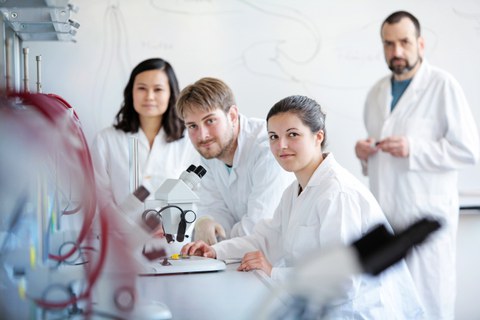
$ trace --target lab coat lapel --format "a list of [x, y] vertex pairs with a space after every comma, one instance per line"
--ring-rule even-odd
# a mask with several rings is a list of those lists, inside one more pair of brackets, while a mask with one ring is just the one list
[[229, 185], [233, 184], [237, 179], [237, 169], [241, 160], [243, 155], [242, 153], [244, 148], [243, 147], [244, 142], [245, 138], [244, 136], [245, 134], [242, 129], [243, 129], [246, 124], [245, 125], [245, 120], [242, 115], [239, 115], [239, 122], [240, 128], [237, 140], [237, 148], [234, 155], [232, 168], [228, 179]]
[[384, 81], [384, 82], [382, 86], [382, 90], [380, 90], [381, 93], [378, 98], [379, 99], [378, 104], [379, 106], [383, 106], [383, 110], [378, 110], [382, 115], [382, 120], [384, 121], [389, 117], [391, 112], [390, 113], [391, 108], [390, 107], [392, 99], [391, 90], [392, 90], [391, 86], [391, 82], [389, 78]]
[[401, 114], [410, 113], [409, 109], [416, 105], [417, 96], [416, 91], [414, 80], [412, 80], [412, 81], [398, 101], [397, 104], [394, 109], [391, 113], [391, 116], [394, 117], [397, 115]]
[[[426, 70], [426, 61], [423, 61], [421, 66], [409, 85], [403, 94], [400, 98], [397, 104], [392, 113], [392, 116], [395, 116], [397, 114], [411, 114], [412, 112], [411, 108], [417, 105], [417, 101], [420, 95], [420, 93], [423, 89], [422, 84], [426, 83], [423, 79], [426, 73], [425, 68]], [[389, 92], [391, 93], [391, 87]]]

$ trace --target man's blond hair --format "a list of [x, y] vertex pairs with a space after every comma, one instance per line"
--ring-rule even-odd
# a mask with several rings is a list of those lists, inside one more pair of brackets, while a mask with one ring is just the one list
[[227, 114], [231, 106], [236, 105], [235, 99], [233, 93], [226, 83], [218, 79], [209, 77], [205, 77], [186, 87], [180, 92], [176, 105], [177, 114], [184, 120], [185, 113], [196, 108], [203, 111], [212, 111], [217, 109], [221, 109]]

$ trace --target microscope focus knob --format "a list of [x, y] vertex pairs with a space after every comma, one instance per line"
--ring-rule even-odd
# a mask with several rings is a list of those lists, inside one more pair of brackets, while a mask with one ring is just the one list
[[183, 242], [185, 236], [187, 225], [187, 223], [192, 223], [196, 218], [196, 214], [191, 210], [187, 210], [182, 212], [180, 216], [181, 220], [178, 226], [177, 239], [178, 242]]
[[193, 223], [196, 219], [196, 214], [191, 210], [185, 210], [182, 215], [185, 222], [189, 223]]

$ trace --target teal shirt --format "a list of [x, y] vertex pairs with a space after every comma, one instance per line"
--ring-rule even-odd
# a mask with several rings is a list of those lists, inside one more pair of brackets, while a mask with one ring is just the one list
[[393, 77], [391, 81], [392, 87], [392, 95], [391, 110], [392, 112], [394, 108], [410, 83], [412, 79], [402, 80], [404, 81], [400, 81], [394, 80]]

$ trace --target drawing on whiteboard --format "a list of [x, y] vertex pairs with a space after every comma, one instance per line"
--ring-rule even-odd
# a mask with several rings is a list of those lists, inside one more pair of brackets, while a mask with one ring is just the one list
[[104, 15], [102, 32], [101, 53], [100, 58], [94, 79], [93, 104], [100, 113], [98, 117], [94, 117], [95, 127], [101, 127], [100, 120], [106, 117], [111, 117], [111, 113], [107, 112], [112, 108], [117, 109], [121, 106], [110, 106], [108, 101], [105, 100], [105, 95], [110, 95], [114, 92], [118, 91], [116, 85], [113, 89], [111, 85], [115, 85], [117, 79], [121, 79], [122, 83], [126, 83], [130, 69], [131, 61], [129, 51], [129, 44], [126, 31], [127, 27], [124, 16], [119, 6], [119, 0], [111, 0], [108, 4]]
[[[151, 4], [153, 8], [161, 12], [186, 16], [220, 16], [229, 15], [236, 23], [237, 19], [245, 21], [240, 29], [232, 22], [232, 29], [244, 35], [240, 39], [236, 39], [235, 44], [237, 57], [229, 60], [225, 68], [234, 68], [240, 65], [253, 74], [261, 76], [276, 78], [291, 81], [301, 81], [300, 77], [292, 71], [292, 66], [307, 65], [313, 62], [320, 52], [321, 46], [321, 40], [320, 33], [312, 20], [301, 12], [293, 7], [275, 4], [262, 1], [248, 1], [244, 0], [230, 1], [192, 1], [187, 0], [181, 1], [173, 10], [169, 1], [152, 0]], [[251, 19], [255, 21], [265, 21], [265, 30], [257, 30], [253, 33], [245, 23]], [[273, 30], [282, 30], [281, 33], [271, 31]], [[203, 25], [208, 25], [208, 21], [203, 21]]]
[[475, 12], [467, 12], [461, 9], [459, 9], [453, 8], [453, 12], [458, 16], [466, 20], [470, 20], [474, 22], [474, 28], [478, 34], [476, 35], [480, 35], [480, 8]]

